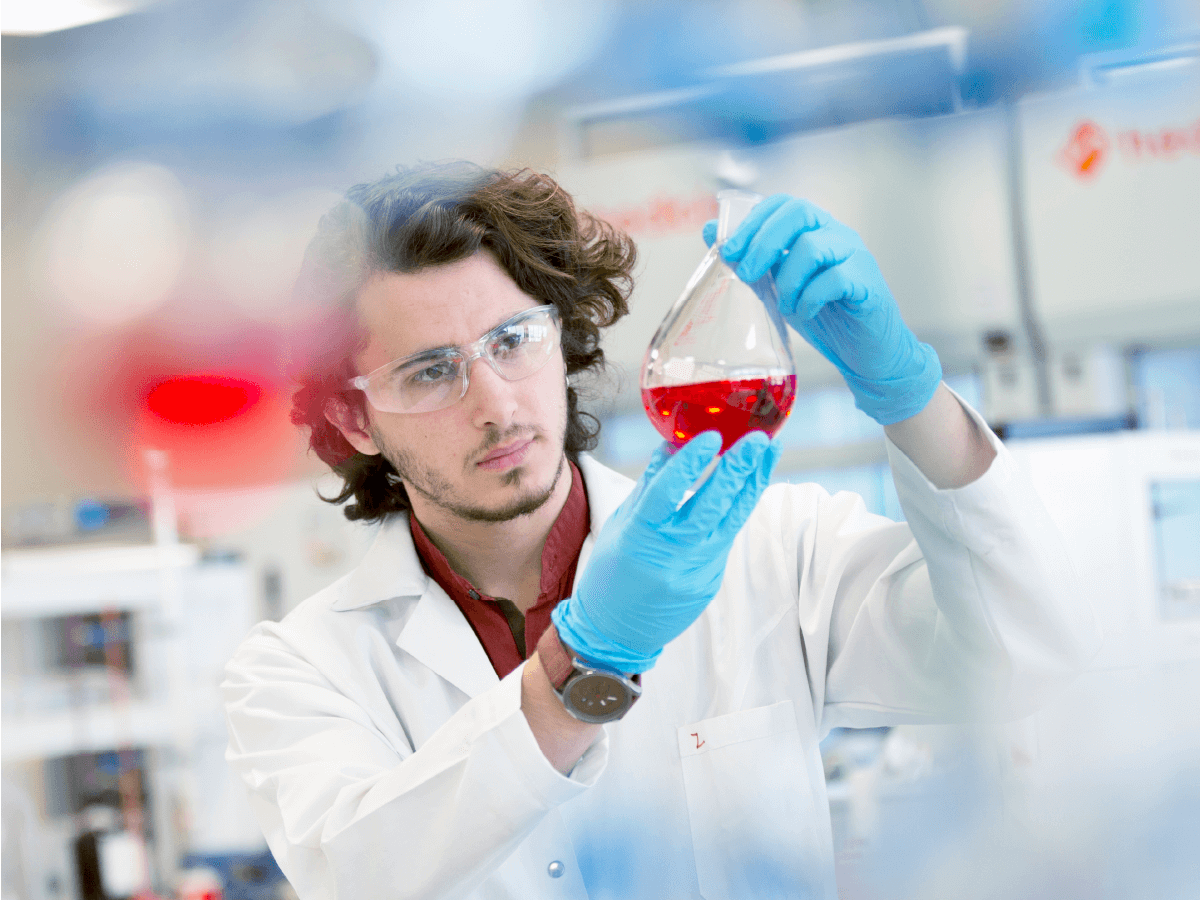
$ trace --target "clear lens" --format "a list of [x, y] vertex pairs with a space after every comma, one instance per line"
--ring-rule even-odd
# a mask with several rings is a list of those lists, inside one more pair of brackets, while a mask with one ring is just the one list
[[377, 389], [383, 401], [396, 410], [416, 412], [436, 409], [447, 402], [454, 402], [461, 393], [464, 359], [459, 351], [447, 351], [440, 356], [418, 360], [393, 370], [391, 375], [380, 380]]
[[557, 312], [553, 307], [541, 307], [514, 317], [468, 347], [447, 349], [417, 356], [377, 371], [366, 378], [364, 388], [372, 405], [380, 411], [414, 413], [433, 411], [453, 405], [465, 392], [470, 364], [479, 357], [486, 357], [495, 371], [508, 381], [515, 381], [529, 376], [544, 366], [558, 345]]
[[488, 344], [486, 353], [502, 376], [512, 380], [530, 375], [543, 365], [556, 345], [549, 315], [543, 314], [520, 321], [507, 323], [498, 334], [494, 334]]

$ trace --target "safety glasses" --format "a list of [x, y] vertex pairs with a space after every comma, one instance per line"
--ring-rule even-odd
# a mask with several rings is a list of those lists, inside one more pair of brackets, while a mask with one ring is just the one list
[[351, 379], [346, 386], [363, 391], [372, 407], [379, 411], [397, 413], [420, 413], [443, 409], [459, 401], [468, 390], [471, 365], [476, 359], [485, 358], [496, 373], [506, 380], [515, 381], [528, 377], [542, 368], [560, 345], [559, 315], [555, 306], [545, 305], [524, 311], [510, 318], [469, 345], [428, 350], [386, 364], [368, 374]]

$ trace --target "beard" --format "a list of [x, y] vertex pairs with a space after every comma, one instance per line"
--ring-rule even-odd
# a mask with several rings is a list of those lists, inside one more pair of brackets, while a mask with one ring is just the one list
[[[394, 467], [408, 491], [417, 493], [446, 512], [465, 521], [484, 523], [502, 523], [530, 514], [541, 508], [552, 496], [566, 467], [565, 449], [561, 445], [558, 466], [546, 485], [529, 484], [526, 474], [519, 466], [501, 476], [501, 483], [506, 487], [518, 487], [517, 494], [499, 505], [487, 506], [472, 502], [461, 494], [444, 474], [425, 464], [410, 452], [393, 446], [372, 428], [372, 437], [384, 458]], [[491, 448], [527, 433], [516, 428], [502, 434], [497, 430], [490, 432], [480, 452], [485, 453]], [[545, 440], [544, 435], [536, 435], [538, 439]]]

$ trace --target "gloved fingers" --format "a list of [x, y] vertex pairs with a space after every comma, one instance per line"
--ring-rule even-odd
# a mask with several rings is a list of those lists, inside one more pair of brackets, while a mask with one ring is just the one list
[[663, 441], [654, 451], [647, 466], [639, 480], [644, 483], [649, 483], [672, 457], [676, 449], [670, 443]]
[[728, 515], [731, 505], [747, 483], [753, 480], [762, 460], [771, 447], [770, 439], [762, 431], [752, 431], [741, 438], [725, 453], [712, 475], [675, 514], [676, 529], [680, 533], [694, 535], [696, 540], [706, 540]]
[[832, 304], [840, 303], [852, 309], [863, 306], [869, 298], [871, 286], [865, 272], [857, 271], [860, 267], [855, 265], [856, 261], [852, 256], [850, 260], [817, 272], [810, 280], [804, 290], [803, 306], [805, 310], [812, 309], [812, 314], [804, 317], [804, 321], [814, 317]]
[[791, 245], [776, 274], [776, 283], [780, 299], [780, 311], [786, 319], [804, 321], [816, 315], [824, 305], [834, 298], [824, 294], [809, 294], [806, 289], [817, 274], [832, 267], [842, 265], [864, 248], [854, 232], [839, 223], [830, 223], [800, 234]]
[[655, 450], [652, 454], [649, 462], [643, 471], [633, 491], [621, 505], [622, 509], [628, 509], [637, 505], [650, 484], [661, 469], [672, 458], [674, 447], [664, 440]]
[[744, 525], [770, 482], [773, 472], [781, 453], [781, 447], [772, 441], [764, 453], [759, 463], [731, 504], [728, 513], [719, 526], [721, 533], [731, 537], [737, 534]]
[[716, 239], [718, 228], [718, 223], [715, 218], [706, 222], [703, 227], [702, 234], [703, 239], [708, 247], [712, 246]]
[[[736, 266], [736, 272], [739, 278], [747, 283], [753, 283], [773, 269], [790, 251], [792, 245], [800, 235], [817, 229], [833, 221], [826, 213], [807, 201], [788, 197], [785, 202], [774, 210], [761, 224], [749, 239]], [[725, 253], [727, 261], [731, 255]]]
[[753, 207], [739, 226], [726, 240], [721, 249], [722, 256], [731, 266], [735, 266], [740, 262], [750, 243], [764, 223], [779, 209], [793, 199], [787, 194], [775, 194], [761, 201]]
[[642, 496], [639, 502], [638, 515], [647, 522], [657, 524], [664, 522], [675, 512], [687, 491], [719, 452], [722, 442], [720, 434], [715, 431], [706, 431], [693, 438], [666, 460], [647, 482]]

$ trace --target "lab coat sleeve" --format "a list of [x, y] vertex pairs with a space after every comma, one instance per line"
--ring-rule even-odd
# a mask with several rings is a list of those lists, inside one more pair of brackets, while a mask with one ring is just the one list
[[1099, 647], [1100, 634], [1089, 604], [1080, 596], [1076, 574], [1057, 529], [1013, 458], [976, 413], [966, 407], [996, 449], [996, 457], [983, 477], [961, 488], [940, 490], [890, 441], [888, 452], [907, 525], [871, 515], [853, 494], [825, 495], [807, 540], [801, 542], [800, 587], [802, 637], [807, 643], [810, 677], [822, 733], [836, 726], [863, 727], [910, 722], [1012, 719], [1030, 713], [1078, 673]]
[[230, 740], [227, 759], [249, 786], [253, 805], [274, 855], [302, 898], [440, 898], [466, 895], [494, 872], [552, 808], [583, 791], [597, 778], [606, 757], [605, 737], [591, 746], [570, 777], [562, 776], [545, 760], [520, 708], [521, 667], [485, 693], [469, 700], [415, 750], [396, 720], [395, 729], [339, 688], [290, 645], [278, 626], [268, 623], [257, 627], [228, 666], [223, 684]]

